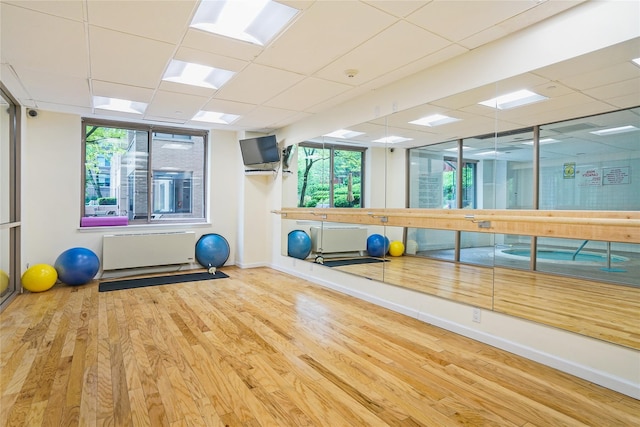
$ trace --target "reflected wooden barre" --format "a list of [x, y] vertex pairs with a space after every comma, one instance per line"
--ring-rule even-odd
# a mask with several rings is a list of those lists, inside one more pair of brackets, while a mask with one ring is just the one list
[[610, 241], [632, 243], [640, 243], [640, 211], [587, 211], [481, 210], [449, 209], [374, 209], [328, 208], [313, 209], [283, 208], [280, 214], [289, 219], [323, 219], [330, 222], [393, 226], [504, 234]]

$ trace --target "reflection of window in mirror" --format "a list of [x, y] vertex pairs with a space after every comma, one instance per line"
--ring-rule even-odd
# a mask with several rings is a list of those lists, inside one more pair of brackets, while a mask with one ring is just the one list
[[347, 208], [351, 207], [358, 208], [363, 207], [362, 194], [364, 179], [364, 156], [366, 148], [327, 144], [320, 144], [307, 142], [299, 145], [297, 160], [298, 164], [298, 207], [310, 207], [325, 208], [334, 207]]

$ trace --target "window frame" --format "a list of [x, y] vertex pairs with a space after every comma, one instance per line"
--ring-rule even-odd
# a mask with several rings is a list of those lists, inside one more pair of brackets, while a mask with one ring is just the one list
[[[208, 222], [208, 179], [210, 163], [208, 154], [209, 150], [209, 131], [201, 129], [174, 127], [123, 121], [82, 117], [81, 122], [81, 176], [80, 213], [81, 219], [86, 217], [86, 181], [87, 177], [86, 160], [86, 129], [90, 126], [104, 127], [146, 132], [148, 136], [147, 141], [147, 152], [148, 158], [146, 171], [148, 184], [147, 199], [148, 210], [146, 219], [142, 218], [129, 220], [127, 226], [149, 226], [181, 224], [200, 224]], [[154, 177], [153, 164], [153, 150], [154, 134], [163, 134], [162, 139], [168, 139], [165, 135], [185, 135], [203, 138], [202, 181], [202, 217], [193, 218], [177, 218], [160, 220], [158, 215], [154, 214], [153, 197], [153, 181]], [[81, 229], [89, 229], [93, 227], [80, 224]], [[190, 189], [193, 195], [193, 183]], [[183, 142], [179, 138], [174, 141]], [[116, 227], [107, 225], [101, 227]]]

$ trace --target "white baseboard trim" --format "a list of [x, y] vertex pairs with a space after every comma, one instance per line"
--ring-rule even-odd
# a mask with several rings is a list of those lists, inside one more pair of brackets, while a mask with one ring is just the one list
[[539, 350], [520, 343], [509, 340], [480, 331], [452, 321], [435, 316], [362, 292], [295, 270], [281, 266], [271, 265], [273, 269], [287, 273], [341, 293], [346, 294], [422, 321], [472, 339], [512, 353], [594, 383], [636, 399], [640, 399], [640, 385], [627, 380], [569, 360]]
[[513, 341], [502, 338], [444, 319], [424, 313], [419, 313], [417, 319], [436, 326], [520, 356], [586, 380], [634, 398], [640, 400], [640, 384], [635, 384], [629, 381], [578, 363], [539, 350]]
[[273, 266], [268, 263], [263, 262], [253, 263], [242, 263], [236, 262], [234, 265], [242, 269], [256, 268], [261, 267], [269, 267], [273, 268]]

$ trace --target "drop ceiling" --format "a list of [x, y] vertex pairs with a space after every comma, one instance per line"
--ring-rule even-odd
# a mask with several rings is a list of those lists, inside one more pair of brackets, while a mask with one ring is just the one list
[[[52, 1], [1, 0], [1, 81], [24, 107], [72, 113], [84, 116], [166, 123], [198, 127], [270, 133], [427, 68], [463, 54], [579, 5], [583, 1], [444, 1], [280, 1], [299, 10], [291, 24], [265, 47], [210, 34], [188, 27], [200, 1], [116, 1], [82, 0]], [[638, 48], [636, 43], [591, 59], [576, 73], [575, 67], [552, 66], [502, 83], [505, 87], [524, 84], [552, 98], [546, 105], [501, 113], [502, 126], [514, 128], [544, 122], [580, 105], [583, 111], [609, 110], [637, 105], [640, 98], [640, 69], [629, 63], [626, 56]], [[384, 126], [397, 126], [408, 133], [416, 132], [425, 143], [495, 131], [494, 113], [478, 107], [478, 95], [488, 88], [481, 88], [396, 114]], [[163, 81], [162, 76], [172, 58], [237, 72], [227, 84], [216, 90]], [[115, 97], [149, 104], [143, 116], [93, 109], [92, 96]], [[457, 113], [463, 120], [429, 132], [406, 123], [420, 117], [421, 111]], [[190, 120], [200, 110], [237, 115], [241, 117], [229, 125], [212, 125]], [[372, 138], [382, 123], [373, 122], [361, 125]]]

